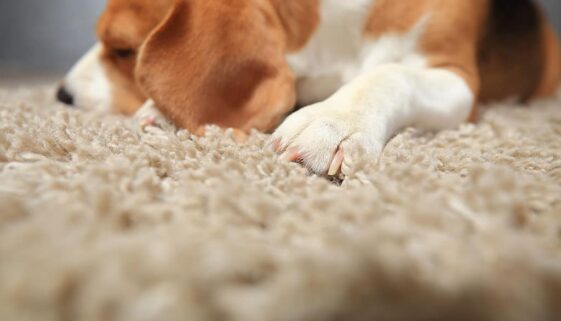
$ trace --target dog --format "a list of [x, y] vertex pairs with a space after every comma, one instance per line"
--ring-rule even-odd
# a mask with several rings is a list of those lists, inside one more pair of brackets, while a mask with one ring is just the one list
[[[354, 157], [361, 154], [376, 161], [389, 139], [400, 129], [412, 125], [432, 130], [453, 128], [464, 122], [476, 120], [478, 104], [513, 97], [523, 101], [554, 95], [561, 78], [561, 54], [557, 36], [538, 4], [531, 0], [197, 0], [110, 0], [96, 28], [99, 42], [69, 73], [57, 94], [60, 101], [77, 106], [96, 105], [126, 114], [134, 114], [144, 104], [178, 126], [202, 135], [205, 125], [212, 124], [246, 133], [253, 129], [269, 132], [282, 122], [272, 135], [272, 146], [287, 160], [300, 162], [315, 173], [333, 175], [351, 171]], [[305, 106], [285, 118], [297, 105]]]

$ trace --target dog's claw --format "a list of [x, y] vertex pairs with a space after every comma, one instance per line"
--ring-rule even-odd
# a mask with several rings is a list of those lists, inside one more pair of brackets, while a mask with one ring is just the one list
[[295, 148], [289, 148], [288, 150], [281, 155], [281, 158], [287, 161], [292, 162], [296, 162], [301, 161], [303, 157], [301, 153]]
[[163, 131], [174, 130], [175, 126], [170, 122], [166, 118], [155, 106], [154, 101], [148, 100], [136, 113], [133, 118], [134, 125], [140, 133], [145, 133], [149, 132], [151, 128], [155, 128], [159, 129]]
[[340, 146], [335, 154], [327, 174], [329, 176], [335, 176], [340, 170], [344, 160], [344, 152], [342, 148]]
[[155, 116], [148, 116], [144, 118], [139, 122], [140, 129], [144, 132], [145, 132], [147, 127], [160, 127]]

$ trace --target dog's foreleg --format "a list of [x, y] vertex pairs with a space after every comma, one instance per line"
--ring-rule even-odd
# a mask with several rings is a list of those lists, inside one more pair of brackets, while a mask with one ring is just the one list
[[377, 159], [391, 136], [398, 130], [406, 126], [415, 125], [430, 129], [439, 129], [455, 127], [467, 119], [475, 102], [475, 96], [465, 80], [457, 74], [447, 69], [414, 67], [397, 64], [389, 64], [379, 66], [359, 76], [326, 100], [303, 109], [288, 117], [272, 136], [279, 152], [284, 152], [287, 159], [301, 161], [314, 172], [333, 175], [341, 168], [344, 174], [352, 168], [353, 159], [361, 154], [373, 160]]

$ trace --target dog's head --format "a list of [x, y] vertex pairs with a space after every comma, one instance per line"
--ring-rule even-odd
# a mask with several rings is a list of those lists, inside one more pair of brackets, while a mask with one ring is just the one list
[[100, 18], [97, 27], [98, 43], [76, 64], [65, 78], [57, 94], [59, 100], [67, 104], [79, 107], [88, 107], [97, 106], [107, 109], [127, 114], [135, 112], [147, 98], [135, 79], [135, 72], [138, 54], [142, 45], [154, 28], [163, 20], [171, 5], [172, 0], [109, 0], [106, 9]]
[[58, 94], [60, 100], [77, 106], [102, 105], [123, 113], [134, 113], [147, 98], [154, 100], [159, 109], [178, 125], [196, 132], [205, 124], [215, 124], [225, 127], [232, 127], [247, 131], [253, 128], [268, 130], [295, 104], [294, 78], [285, 60], [285, 54], [299, 48], [316, 25], [301, 23], [314, 17], [307, 8], [317, 7], [317, 0], [224, 0], [220, 1], [194, 0], [110, 0], [97, 28], [99, 42], [73, 69], [66, 78]]

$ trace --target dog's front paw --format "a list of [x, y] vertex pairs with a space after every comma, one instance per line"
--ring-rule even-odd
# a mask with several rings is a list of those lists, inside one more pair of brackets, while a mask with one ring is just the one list
[[340, 106], [333, 102], [327, 101], [303, 109], [289, 116], [274, 133], [271, 139], [275, 150], [287, 160], [301, 163], [312, 171], [318, 174], [325, 174], [332, 176], [339, 173], [348, 174], [353, 167], [353, 159], [365, 157], [370, 160], [376, 161], [380, 155], [384, 146], [386, 134], [367, 111], [357, 107]]
[[165, 131], [170, 131], [175, 129], [175, 127], [155, 106], [153, 101], [149, 100], [136, 113], [133, 118], [134, 123], [140, 133], [145, 133], [153, 129], [159, 129]]

